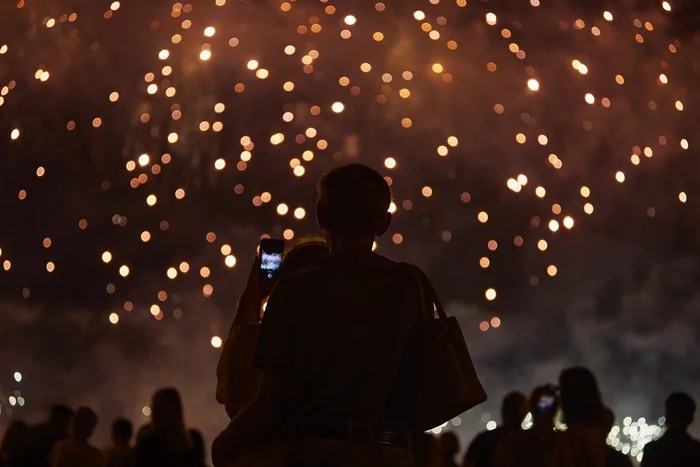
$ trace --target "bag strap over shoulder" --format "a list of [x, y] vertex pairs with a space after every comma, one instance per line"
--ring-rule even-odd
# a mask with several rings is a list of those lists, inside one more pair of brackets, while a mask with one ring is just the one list
[[447, 315], [437, 294], [431, 282], [425, 273], [417, 266], [407, 263], [400, 263], [405, 267], [410, 270], [415, 279], [418, 289], [421, 302], [421, 309], [422, 315], [428, 319], [434, 319], [435, 312], [437, 312], [438, 318], [445, 320], [447, 319]]

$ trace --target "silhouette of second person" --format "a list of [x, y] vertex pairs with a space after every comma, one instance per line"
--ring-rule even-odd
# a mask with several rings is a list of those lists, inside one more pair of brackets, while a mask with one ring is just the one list
[[321, 179], [318, 186], [317, 222], [326, 233], [329, 256], [298, 273], [281, 279], [271, 294], [261, 326], [253, 359], [254, 364], [261, 372], [260, 386], [254, 400], [236, 416], [212, 447], [215, 466], [219, 466], [273, 440], [290, 441], [285, 453], [286, 466], [355, 466], [408, 467], [414, 465], [410, 450], [408, 387], [412, 387], [416, 362], [410, 358], [417, 344], [421, 306], [415, 276], [409, 268], [372, 252], [374, 239], [389, 230], [391, 193], [387, 182], [375, 171], [365, 166], [353, 164], [332, 170]]

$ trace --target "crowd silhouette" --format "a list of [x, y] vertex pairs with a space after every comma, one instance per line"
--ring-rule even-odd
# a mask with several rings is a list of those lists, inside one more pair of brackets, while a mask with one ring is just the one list
[[[373, 241], [389, 228], [391, 193], [387, 181], [370, 168], [355, 163], [332, 170], [318, 184], [317, 220], [326, 238], [305, 238], [284, 254], [272, 293], [263, 286], [259, 273], [261, 261], [256, 257], [217, 367], [215, 396], [231, 420], [211, 445], [211, 458], [215, 467], [275, 466], [294, 467], [613, 467], [633, 465], [631, 459], [606, 443], [616, 416], [605, 406], [594, 374], [584, 367], [568, 368], [561, 372], [558, 383], [537, 386], [528, 397], [519, 391], [506, 394], [501, 404], [501, 424], [476, 436], [460, 461], [460, 438], [448, 431], [437, 437], [417, 426], [416, 407], [433, 401], [419, 400], [420, 366], [435, 363], [439, 370], [470, 368], [468, 351], [449, 354], [454, 362], [426, 362], [426, 322], [439, 322], [441, 310], [438, 297], [430, 297], [429, 280], [414, 266], [397, 263], [373, 253]], [[176, 388], [163, 388], [152, 396], [150, 421], [135, 433], [131, 421], [121, 418], [111, 424], [111, 445], [101, 451], [90, 442], [99, 417], [91, 408], [52, 407], [47, 422], [30, 426], [20, 420], [13, 421], [5, 432], [0, 450], [0, 467], [202, 467], [208, 464], [207, 447], [201, 433], [187, 426], [182, 400]], [[700, 443], [687, 434], [695, 413], [695, 401], [685, 393], [672, 393], [665, 403], [666, 432], [645, 447], [641, 467], [700, 467]], [[464, 393], [474, 389], [464, 386], [479, 381], [466, 376], [454, 384]], [[441, 420], [448, 421], [447, 413], [459, 414], [441, 400]], [[462, 399], [457, 394], [454, 407], [473, 407]], [[458, 345], [461, 334], [441, 350]], [[530, 413], [531, 426], [526, 429], [522, 424]], [[436, 308], [438, 318], [424, 314]]]

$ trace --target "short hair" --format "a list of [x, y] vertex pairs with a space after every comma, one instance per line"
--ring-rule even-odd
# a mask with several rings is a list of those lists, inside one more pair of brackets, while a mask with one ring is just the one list
[[332, 169], [321, 178], [317, 187], [319, 205], [325, 209], [327, 214], [328, 230], [341, 235], [374, 235], [374, 227], [379, 219], [383, 219], [389, 209], [391, 202], [391, 190], [386, 180], [376, 171], [364, 165], [358, 164], [351, 164]]
[[322, 238], [312, 237], [303, 237], [292, 248], [285, 252], [279, 273], [280, 277], [286, 277], [296, 273], [318, 261], [324, 258], [328, 255], [328, 247], [326, 243]]
[[75, 438], [85, 440], [91, 436], [97, 424], [98, 420], [97, 414], [91, 409], [87, 407], [81, 407], [76, 410], [73, 422], [73, 434]]
[[694, 401], [687, 393], [677, 392], [670, 395], [665, 402], [665, 408], [667, 423], [671, 426], [675, 426], [686, 429], [693, 421], [696, 408], [696, 405]]
[[70, 420], [73, 416], [74, 412], [70, 407], [63, 405], [58, 404], [51, 407], [50, 414], [50, 420]]
[[526, 415], [527, 413], [527, 404], [528, 400], [526, 395], [517, 391], [512, 391], [505, 395], [502, 402], [501, 413], [504, 424], [512, 423], [516, 423], [520, 424]]
[[133, 425], [128, 419], [124, 418], [118, 418], [113, 422], [112, 427], [112, 434], [113, 438], [123, 440], [130, 440], [133, 435]]

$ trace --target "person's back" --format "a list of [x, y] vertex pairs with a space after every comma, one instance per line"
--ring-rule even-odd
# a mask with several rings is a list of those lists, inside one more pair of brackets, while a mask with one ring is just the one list
[[501, 408], [502, 426], [496, 428], [492, 430], [482, 432], [476, 436], [469, 446], [464, 458], [463, 463], [463, 467], [490, 467], [494, 458], [497, 454], [497, 449], [502, 440], [506, 439], [510, 439], [513, 434], [521, 431], [521, 424], [527, 413], [528, 398], [520, 392], [510, 392], [503, 399]]
[[[632, 467], [632, 463], [630, 457], [618, 451], [611, 446], [606, 444], [606, 448], [605, 467]], [[605, 416], [604, 435], [607, 437], [614, 425], [615, 421], [615, 416], [610, 408], [605, 408]]]
[[[349, 255], [338, 253], [279, 283], [274, 297], [283, 300], [288, 321], [283, 322], [284, 317], [277, 315], [269, 319], [281, 320], [261, 330], [258, 346], [270, 349], [270, 354], [256, 353], [255, 363], [266, 369], [282, 363], [274, 360], [290, 356], [281, 345], [288, 345], [294, 349], [293, 358], [286, 366], [289, 370], [289, 397], [286, 407], [286, 414], [291, 424], [342, 424], [349, 420], [373, 422], [379, 415], [391, 390], [405, 351], [416, 330], [419, 314], [415, 296], [405, 291], [415, 290], [415, 280], [407, 268], [373, 253]], [[289, 340], [289, 331], [294, 333]], [[276, 331], [286, 332], [284, 336]]]
[[19, 458], [19, 465], [22, 467], [49, 467], [48, 457], [54, 445], [58, 442], [70, 437], [69, 431], [70, 425], [73, 415], [73, 410], [68, 407], [61, 405], [56, 405], [51, 408], [50, 416], [48, 422], [37, 425], [30, 426], [27, 431], [24, 441], [20, 447]]
[[692, 398], [685, 393], [674, 393], [666, 400], [666, 419], [667, 431], [661, 438], [648, 444], [645, 448], [642, 460], [642, 467], [674, 467], [700, 465], [700, 442], [694, 439], [687, 433], [688, 427], [693, 423], [696, 406]]
[[97, 423], [97, 416], [91, 409], [83, 407], [77, 410], [73, 421], [72, 438], [57, 442], [53, 447], [50, 456], [50, 461], [51, 467], [103, 467], [103, 460], [101, 451], [95, 447], [90, 445], [88, 441], [94, 430]]
[[120, 418], [115, 421], [112, 426], [112, 444], [104, 450], [103, 454], [105, 467], [131, 467], [134, 462], [134, 454], [130, 444], [133, 433], [133, 426], [129, 420]]

